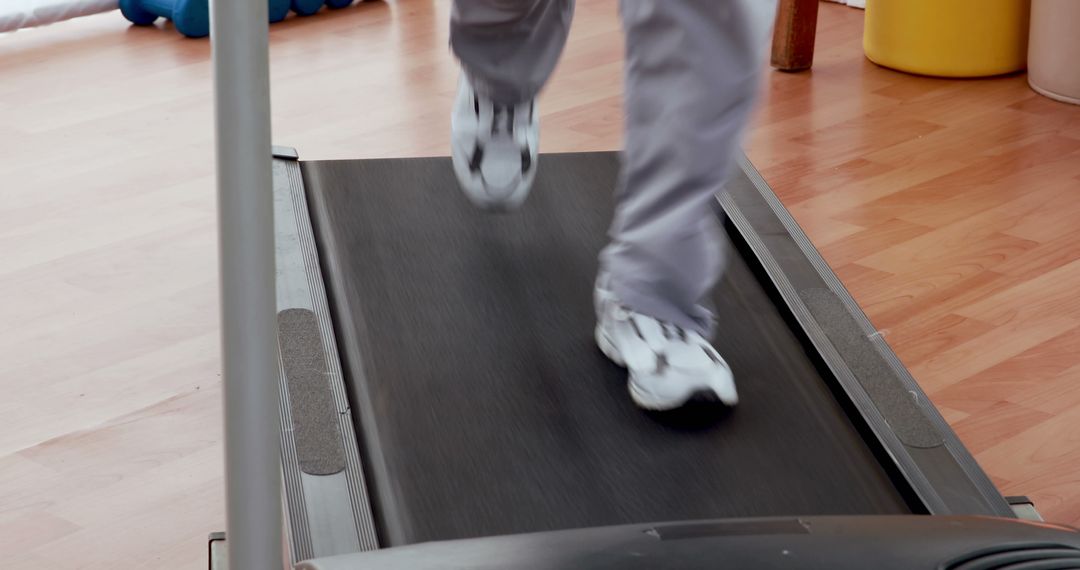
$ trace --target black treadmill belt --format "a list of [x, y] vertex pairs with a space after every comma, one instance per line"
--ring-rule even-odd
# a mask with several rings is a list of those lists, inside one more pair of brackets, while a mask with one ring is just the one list
[[543, 155], [537, 185], [522, 211], [501, 216], [475, 210], [458, 190], [447, 159], [402, 159], [303, 163], [339, 339], [356, 414], [372, 414], [357, 426], [378, 426], [362, 436], [380, 534], [384, 545], [555, 529], [685, 519], [775, 515], [906, 513], [909, 509], [837, 403], [745, 261], [735, 252], [714, 298], [721, 320], [716, 345], [735, 371], [742, 401], [737, 409], [710, 422], [691, 417], [647, 415], [634, 407], [626, 392], [624, 371], [609, 363], [593, 345], [592, 284], [611, 213], [617, 154]]

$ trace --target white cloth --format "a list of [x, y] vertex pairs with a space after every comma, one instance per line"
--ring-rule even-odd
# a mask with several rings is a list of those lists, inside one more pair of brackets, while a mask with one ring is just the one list
[[22, 28], [44, 25], [69, 19], [117, 9], [119, 0], [1, 0], [0, 5], [0, 33], [12, 31]]
[[839, 3], [858, 8], [865, 8], [866, 0], [828, 0], [834, 2]]

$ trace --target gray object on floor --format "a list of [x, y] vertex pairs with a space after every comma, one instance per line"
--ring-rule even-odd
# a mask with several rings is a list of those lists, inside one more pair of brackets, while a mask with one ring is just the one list
[[224, 416], [226, 525], [230, 543], [228, 558], [231, 570], [254, 570], [280, 566], [282, 559], [282, 514], [279, 502], [282, 492], [278, 439], [273, 436], [281, 427], [278, 414], [280, 384], [276, 343], [273, 198], [268, 192], [272, 184], [271, 143], [267, 3], [263, 0], [234, 0], [213, 2], [212, 30], [215, 106], [216, 171], [221, 307], [221, 344]]

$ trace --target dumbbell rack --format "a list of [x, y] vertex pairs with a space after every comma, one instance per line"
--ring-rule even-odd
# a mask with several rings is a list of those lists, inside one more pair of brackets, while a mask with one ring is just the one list
[[[119, 6], [124, 17], [134, 24], [144, 26], [152, 25], [159, 17], [172, 21], [177, 31], [186, 36], [196, 38], [208, 36], [210, 31], [209, 12], [209, 0], [119, 0]], [[275, 23], [284, 20], [290, 11], [300, 16], [307, 16], [315, 14], [325, 6], [331, 9], [339, 9], [351, 5], [354, 0], [268, 0], [269, 23]]]

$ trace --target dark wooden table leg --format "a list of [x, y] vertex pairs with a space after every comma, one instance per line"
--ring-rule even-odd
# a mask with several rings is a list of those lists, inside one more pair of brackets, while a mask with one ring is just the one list
[[771, 62], [774, 67], [782, 71], [800, 71], [812, 67], [813, 60], [819, 0], [780, 0], [773, 40]]

